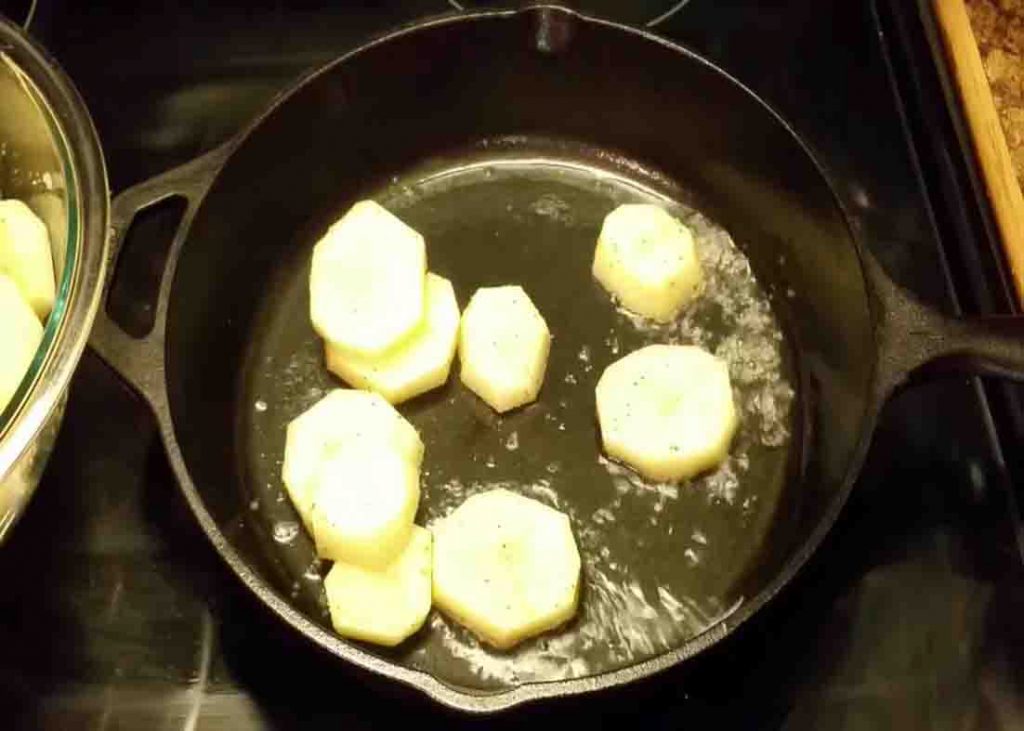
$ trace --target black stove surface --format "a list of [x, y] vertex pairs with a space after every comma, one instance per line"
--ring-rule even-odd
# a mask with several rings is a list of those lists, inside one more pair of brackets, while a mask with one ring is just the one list
[[[351, 669], [294, 636], [245, 593], [208, 544], [180, 498], [146, 408], [93, 356], [87, 353], [73, 387], [67, 418], [51, 465], [30, 509], [0, 554], [0, 698], [5, 728], [88, 729], [378, 728], [394, 722], [498, 728], [548, 721], [613, 728], [635, 720], [654, 728], [825, 729], [1024, 729], [1024, 571], [1009, 477], [1002, 463], [983, 391], [974, 380], [937, 383], [899, 394], [886, 409], [861, 482], [827, 542], [794, 584], [741, 632], [684, 666], [644, 683], [606, 695], [548, 703], [483, 720], [454, 716], [414, 694]], [[229, 137], [296, 76], [390, 26], [457, 8], [443, 0], [358, 0], [351, 2], [244, 2], [76, 3], [69, 0], [37, 0], [32, 27], [77, 83], [90, 107], [106, 149], [112, 188], [116, 191], [190, 158]], [[583, 8], [655, 28], [711, 58], [769, 100], [808, 137], [832, 175], [859, 228], [889, 272], [926, 301], [951, 313], [959, 307], [947, 252], [937, 241], [886, 63], [886, 35], [870, 4], [832, 0], [713, 0], [622, 2], [591, 0]], [[21, 16], [31, 2], [0, 0], [0, 11]], [[494, 4], [465, 0], [466, 8]]]

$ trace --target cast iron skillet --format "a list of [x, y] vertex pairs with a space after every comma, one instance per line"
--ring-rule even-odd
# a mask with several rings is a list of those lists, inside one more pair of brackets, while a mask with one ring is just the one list
[[[228, 145], [121, 194], [114, 203], [114, 239], [118, 245], [137, 211], [175, 195], [188, 201], [160, 288], [153, 331], [135, 339], [104, 315], [92, 336], [95, 348], [152, 406], [183, 493], [208, 537], [237, 575], [272, 611], [325, 650], [465, 710], [492, 711], [533, 699], [595, 690], [639, 679], [678, 663], [728, 636], [785, 585], [821, 542], [855, 482], [880, 408], [888, 395], [920, 367], [1018, 377], [1024, 374], [1024, 341], [1017, 320], [954, 321], [929, 310], [900, 293], [859, 244], [820, 166], [786, 123], [748, 89], [692, 52], [640, 31], [554, 7], [447, 17], [411, 26], [369, 44], [301, 80]], [[540, 404], [499, 419], [456, 383], [402, 407], [426, 440], [423, 511], [427, 519], [444, 513], [462, 493], [502, 482], [568, 509], [586, 552], [629, 567], [628, 587], [600, 583], [588, 562], [583, 619], [511, 656], [489, 656], [439, 620], [394, 652], [343, 641], [329, 630], [309, 541], [295, 530], [295, 513], [281, 495], [279, 474], [285, 424], [332, 386], [307, 317], [306, 281], [310, 247], [329, 221], [363, 196], [381, 199], [427, 236], [431, 268], [453, 279], [462, 305], [477, 286], [511, 281], [523, 283], [549, 321], [556, 340]], [[782, 369], [796, 391], [785, 447], [754, 447], [730, 495], [711, 497], [700, 480], [671, 495], [627, 486], [600, 463], [591, 387], [605, 365], [643, 340], [588, 275], [600, 219], [619, 201], [640, 199], [692, 206], [726, 227], [747, 256], [783, 330]], [[601, 604], [619, 611], [599, 618], [635, 652], [588, 638], [588, 608]], [[644, 621], [667, 586], [676, 605], [668, 622]]]

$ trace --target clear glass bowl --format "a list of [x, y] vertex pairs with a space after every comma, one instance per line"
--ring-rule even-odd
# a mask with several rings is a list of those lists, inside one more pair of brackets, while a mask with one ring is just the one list
[[18, 391], [0, 417], [0, 542], [21, 514], [37, 484], [56, 437], [63, 412], [68, 385], [88, 338], [88, 333], [100, 302], [107, 260], [108, 194], [105, 171], [96, 133], [81, 98], [56, 64], [15, 26], [0, 18], [0, 198], [17, 198], [28, 204], [45, 222], [50, 233], [57, 284], [56, 303], [44, 329], [43, 341]]

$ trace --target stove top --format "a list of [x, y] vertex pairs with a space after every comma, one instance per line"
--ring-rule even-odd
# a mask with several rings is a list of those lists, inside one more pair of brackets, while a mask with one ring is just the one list
[[[532, 706], [485, 721], [455, 716], [412, 693], [362, 674], [293, 636], [242, 590], [201, 534], [177, 490], [148, 412], [98, 359], [87, 353], [73, 387], [66, 422], [51, 464], [30, 509], [0, 553], [0, 700], [8, 727], [43, 729], [119, 729], [378, 728], [389, 722], [500, 728], [549, 720], [614, 727], [636, 720], [664, 730], [689, 726], [743, 729], [1007, 729], [1024, 727], [1024, 572], [1011, 476], [1000, 451], [988, 391], [973, 380], [936, 383], [898, 395], [885, 410], [861, 483], [828, 540], [796, 582], [740, 633], [677, 670], [614, 693]], [[972, 305], [957, 253], [945, 244], [927, 174], [904, 81], [895, 27], [907, 19], [888, 5], [814, 0], [579, 1], [581, 9], [653, 28], [714, 60], [775, 105], [810, 141], [829, 170], [866, 241], [893, 276], [924, 300], [951, 313]], [[419, 17], [496, 4], [486, 0], [257, 1], [76, 3], [69, 0], [0, 0], [0, 12], [22, 18], [34, 4], [32, 29], [76, 81], [92, 112], [106, 150], [112, 187], [115, 192], [225, 141], [297, 75], [390, 27]]]

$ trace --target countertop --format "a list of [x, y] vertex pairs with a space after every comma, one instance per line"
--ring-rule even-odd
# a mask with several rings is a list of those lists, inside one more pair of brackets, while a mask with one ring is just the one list
[[967, 0], [968, 13], [992, 92], [1018, 180], [1024, 187], [1024, 2], [1020, 0]]

